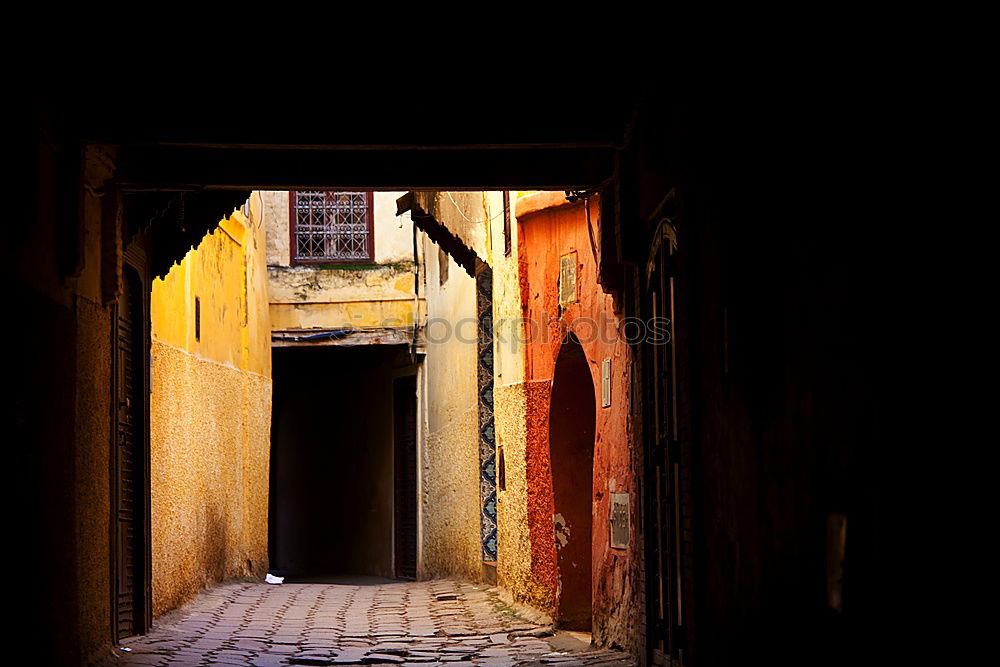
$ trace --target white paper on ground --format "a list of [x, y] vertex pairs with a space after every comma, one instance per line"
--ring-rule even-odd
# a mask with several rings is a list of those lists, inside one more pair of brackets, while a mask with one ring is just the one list
[[282, 584], [285, 577], [278, 577], [271, 574], [267, 573], [265, 578], [265, 582], [269, 584]]

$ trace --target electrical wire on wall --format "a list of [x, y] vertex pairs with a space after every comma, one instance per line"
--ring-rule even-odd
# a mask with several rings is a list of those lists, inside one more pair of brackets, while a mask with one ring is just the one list
[[582, 199], [584, 201], [589, 238], [595, 265], [598, 261], [596, 245], [591, 217], [590, 198], [598, 192], [598, 189], [590, 189], [586, 190], [575, 190], [565, 191], [566, 198], [571, 204]]
[[[470, 223], [478, 225], [484, 222], [491, 222], [501, 215], [505, 214], [506, 207], [497, 214], [491, 217], [487, 221], [481, 220], [473, 220], [464, 213], [452, 195], [450, 191], [445, 191], [445, 193], [449, 198], [456, 209], [463, 218]], [[490, 191], [484, 191], [485, 193]]]
[[264, 224], [265, 209], [261, 191], [259, 190], [256, 191], [260, 205], [260, 213], [261, 211], [260, 219], [258, 222], [258, 228]]

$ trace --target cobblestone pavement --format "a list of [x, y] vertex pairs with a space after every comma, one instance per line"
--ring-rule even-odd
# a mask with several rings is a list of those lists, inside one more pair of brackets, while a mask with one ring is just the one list
[[531, 615], [517, 611], [500, 600], [498, 589], [446, 580], [422, 582], [395, 582], [372, 585], [228, 583], [208, 590], [186, 606], [160, 619], [149, 634], [126, 641], [104, 665], [357, 665], [423, 665], [459, 662], [481, 665], [634, 665], [627, 655], [616, 651], [592, 648], [574, 633], [551, 632], [551, 628], [524, 619]]

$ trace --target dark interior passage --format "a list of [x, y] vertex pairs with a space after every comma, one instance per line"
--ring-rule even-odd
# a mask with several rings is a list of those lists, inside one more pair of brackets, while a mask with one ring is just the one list
[[394, 380], [393, 386], [394, 480], [394, 538], [395, 572], [397, 578], [415, 579], [417, 574], [417, 454], [416, 424], [417, 414], [416, 391], [416, 375], [408, 375]]
[[560, 626], [568, 629], [591, 631], [592, 573], [592, 502], [595, 413], [594, 385], [582, 347], [570, 333], [557, 359], [550, 403], [549, 442], [553, 482], [555, 539], [558, 554], [559, 584], [557, 619]]
[[413, 372], [407, 351], [401, 347], [379, 346], [331, 347], [301, 348], [275, 348], [273, 358], [273, 398], [269, 532], [270, 571], [293, 576], [315, 576], [344, 574], [392, 577], [396, 569], [393, 562], [395, 484], [394, 479], [394, 380]]

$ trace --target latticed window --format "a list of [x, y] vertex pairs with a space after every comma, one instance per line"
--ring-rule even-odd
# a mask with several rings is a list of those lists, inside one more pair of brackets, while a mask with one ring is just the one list
[[296, 191], [290, 193], [291, 234], [292, 258], [296, 263], [327, 263], [373, 261], [373, 194], [368, 192]]

